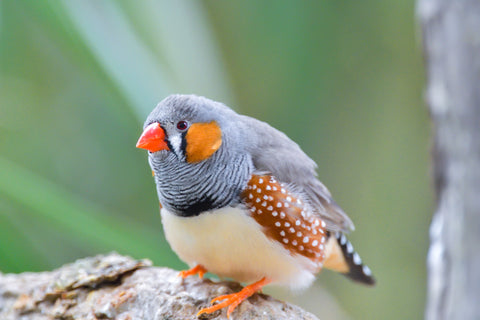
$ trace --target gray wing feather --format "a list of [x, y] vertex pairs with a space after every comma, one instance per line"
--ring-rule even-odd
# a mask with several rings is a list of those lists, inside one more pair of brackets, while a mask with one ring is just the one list
[[246, 116], [240, 116], [242, 124], [246, 126], [245, 146], [252, 155], [253, 164], [258, 171], [264, 171], [272, 173], [279, 180], [289, 184], [303, 193], [315, 213], [321, 216], [321, 218], [326, 222], [328, 230], [348, 232], [354, 229], [353, 223], [343, 210], [339, 207], [333, 199], [329, 191], [317, 178], [316, 167], [316, 163], [303, 152], [300, 147], [283, 133], [277, 130], [266, 123]]

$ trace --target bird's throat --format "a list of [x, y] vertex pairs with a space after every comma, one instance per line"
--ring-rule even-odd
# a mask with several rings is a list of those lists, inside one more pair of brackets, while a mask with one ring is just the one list
[[[240, 200], [239, 194], [245, 188], [251, 174], [251, 164], [246, 156], [224, 160], [220, 149], [211, 159], [195, 164], [180, 161], [172, 154], [165, 159], [157, 162], [153, 158], [150, 162], [152, 168], [155, 172], [155, 179], [159, 199], [163, 206], [176, 215], [184, 217], [192, 217], [197, 216], [204, 212], [238, 204]], [[220, 164], [222, 170], [218, 170]]]

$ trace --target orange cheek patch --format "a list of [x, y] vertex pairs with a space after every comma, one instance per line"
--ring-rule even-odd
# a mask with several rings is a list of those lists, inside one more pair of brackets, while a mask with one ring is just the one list
[[216, 122], [213, 121], [209, 123], [198, 123], [192, 124], [187, 133], [185, 138], [186, 140], [186, 156], [187, 162], [192, 163], [198, 162], [207, 159], [215, 153], [220, 147], [222, 143], [222, 133], [220, 128]]

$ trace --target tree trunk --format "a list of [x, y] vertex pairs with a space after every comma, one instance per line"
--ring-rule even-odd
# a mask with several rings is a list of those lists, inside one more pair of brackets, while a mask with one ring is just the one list
[[428, 298], [426, 310], [426, 320], [455, 319], [480, 319], [480, 0], [418, 0], [417, 12], [422, 30], [428, 84], [427, 89], [427, 101], [433, 123], [433, 166], [434, 180], [437, 198], [437, 206], [430, 229], [431, 244], [428, 256]]
[[[207, 279], [202, 280], [195, 276], [184, 279], [178, 277], [178, 272], [167, 268], [150, 267], [151, 262], [147, 260], [136, 260], [113, 253], [108, 255], [82, 259], [50, 272], [0, 275], [0, 320], [26, 320], [77, 319], [88, 320], [111, 319], [121, 320], [134, 319], [197, 319], [196, 314], [201, 308], [209, 306], [211, 299], [217, 296], [239, 291], [241, 287], [238, 283], [230, 282], [215, 283]], [[286, 319], [319, 320], [314, 316], [293, 305], [279, 301], [262, 294], [255, 294], [236, 308], [232, 315], [237, 320], [255, 319]], [[201, 315], [198, 319], [227, 319], [226, 310], [220, 310], [208, 315]]]

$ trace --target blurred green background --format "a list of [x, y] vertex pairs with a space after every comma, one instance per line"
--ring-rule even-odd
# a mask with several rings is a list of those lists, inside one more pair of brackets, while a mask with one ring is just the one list
[[299, 304], [323, 319], [419, 319], [423, 317], [426, 278], [425, 261], [428, 243], [428, 225], [432, 210], [432, 192], [429, 185], [429, 116], [422, 102], [423, 69], [412, 0], [354, 1], [335, 0], [325, 1], [93, 1], [16, 1], [2, 0], [0, 4], [0, 271], [15, 272], [48, 270], [81, 257], [114, 250], [138, 258], [149, 257], [156, 265], [184, 268], [164, 239], [158, 211], [158, 203], [145, 152], [134, 148], [145, 117], [158, 101], [171, 93], [197, 93], [226, 103], [240, 112], [264, 120], [288, 134], [319, 164], [319, 176], [357, 226], [350, 239], [377, 277], [378, 284], [374, 289], [357, 285], [331, 272], [321, 273], [313, 287], [299, 295], [287, 295], [282, 291], [271, 291], [276, 296]]

